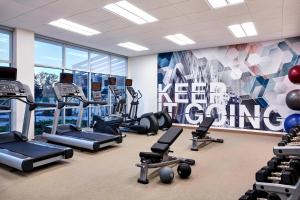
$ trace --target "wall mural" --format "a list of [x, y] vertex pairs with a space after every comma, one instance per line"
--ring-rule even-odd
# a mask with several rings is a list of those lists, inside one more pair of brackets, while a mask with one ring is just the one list
[[300, 63], [300, 37], [296, 37], [280, 40], [254, 43], [242, 44], [195, 50], [164, 53], [158, 54], [158, 110], [166, 109], [178, 123], [189, 124], [197, 124], [202, 121], [203, 116], [214, 116], [216, 119], [214, 126], [277, 131], [283, 131], [283, 120], [290, 114], [296, 112], [289, 109], [286, 104], [285, 99], [289, 91], [296, 89], [300, 89], [300, 86], [291, 83], [287, 76], [289, 69]]

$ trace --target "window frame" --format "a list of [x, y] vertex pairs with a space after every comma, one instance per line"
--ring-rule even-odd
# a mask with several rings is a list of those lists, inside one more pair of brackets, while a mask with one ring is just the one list
[[[112, 57], [116, 57], [121, 58], [125, 60], [125, 73], [123, 77], [126, 79], [128, 71], [128, 58], [124, 56], [119, 55], [91, 48], [62, 41], [38, 35], [35, 35], [35, 41], [39, 41], [43, 42], [57, 45], [62, 47], [62, 67], [55, 66], [51, 66], [40, 64], [35, 63], [34, 67], [46, 68], [55, 69], [59, 69], [63, 72], [67, 71], [72, 73], [81, 72], [86, 72], [88, 76], [88, 84], [87, 82], [88, 92], [87, 97], [90, 101], [92, 98], [91, 86], [92, 80], [92, 74], [98, 74], [102, 76], [104, 75], [108, 77], [115, 76], [121, 76], [117, 75], [111, 74], [112, 70], [111, 69], [112, 64], [111, 63]], [[67, 48], [83, 51], [88, 53], [88, 57], [87, 64], [88, 64], [87, 69], [77, 69], [67, 68], [66, 63], [67, 56], [66, 51]], [[91, 54], [100, 54], [108, 56], [109, 74], [105, 74], [93, 72], [91, 68]], [[108, 104], [104, 106], [100, 106], [90, 105], [87, 107], [88, 117], [88, 121], [87, 128], [92, 120], [92, 109], [96, 108], [101, 109], [101, 107], [108, 108], [109, 112], [108, 115], [111, 114], [112, 108], [113, 107], [111, 99], [111, 91], [108, 91], [108, 97], [107, 101]], [[70, 107], [62, 109], [62, 118], [64, 124], [66, 119], [65, 109], [72, 109], [78, 107]], [[51, 110], [55, 110], [52, 108], [37, 108], [36, 111]]]
[[[14, 57], [13, 40], [13, 30], [11, 29], [0, 26], [0, 33], [5, 34], [7, 34], [9, 37], [9, 47], [8, 45], [9, 51], [9, 60], [0, 60], [0, 63], [6, 63], [9, 65], [6, 67], [10, 68], [14, 66], [12, 66]], [[15, 128], [14, 125], [12, 118], [14, 113], [14, 102], [12, 102], [11, 105], [11, 109], [9, 110], [0, 110], [0, 114], [9, 114], [9, 119], [10, 117], [9, 124], [9, 130], [5, 132], [0, 132], [0, 134], [8, 133], [9, 132]]]

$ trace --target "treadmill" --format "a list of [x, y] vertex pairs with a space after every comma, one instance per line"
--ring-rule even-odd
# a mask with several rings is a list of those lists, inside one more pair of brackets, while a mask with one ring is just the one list
[[[88, 101], [86, 97], [81, 88], [74, 84], [73, 83], [73, 75], [68, 73], [60, 73], [60, 82], [54, 84], [53, 88], [58, 102], [54, 115], [54, 119], [53, 126], [49, 127], [45, 127], [42, 137], [48, 141], [56, 143], [70, 146], [90, 150], [95, 151], [105, 147], [113, 145], [117, 143], [121, 143], [123, 139], [122, 135], [114, 135], [106, 133], [83, 131], [81, 128], [82, 117], [84, 108], [92, 104], [97, 105], [101, 104], [100, 102]], [[59, 118], [61, 110], [67, 106], [74, 106], [79, 107], [79, 114], [77, 120], [76, 125], [69, 124], [65, 124], [59, 125]], [[72, 101], [73, 98], [79, 100], [79, 103]]]
[[18, 100], [26, 104], [22, 132], [14, 131], [0, 134], [0, 163], [24, 172], [30, 171], [34, 168], [64, 159], [72, 158], [73, 154], [73, 149], [56, 145], [53, 145], [38, 141], [28, 141], [28, 134], [30, 122], [31, 112], [37, 107], [55, 107], [55, 104], [34, 103], [30, 88], [26, 85], [18, 81], [16, 81], [17, 69], [15, 68], [0, 67], [0, 110], [10, 110], [10, 104], [11, 100]]

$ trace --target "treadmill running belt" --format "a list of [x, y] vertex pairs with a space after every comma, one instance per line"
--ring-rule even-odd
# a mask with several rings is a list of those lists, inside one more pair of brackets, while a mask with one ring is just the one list
[[27, 142], [15, 141], [17, 142], [12, 142], [4, 143], [0, 144], [0, 148], [6, 149], [12, 152], [18, 153], [32, 158], [37, 161], [41, 160], [46, 159], [64, 154], [64, 151], [60, 149], [48, 147], [31, 143]]
[[93, 141], [99, 142], [101, 144], [118, 140], [119, 138], [119, 136], [110, 135], [106, 134], [103, 134], [91, 132], [63, 132], [65, 133], [61, 133], [60, 135], [72, 137], [82, 139]]

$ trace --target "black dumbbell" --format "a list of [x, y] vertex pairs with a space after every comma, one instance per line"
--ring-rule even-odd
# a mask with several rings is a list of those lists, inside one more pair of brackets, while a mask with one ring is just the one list
[[288, 142], [296, 142], [300, 141], [300, 137], [291, 135], [289, 134], [284, 135], [282, 136], [282, 140], [284, 140]]
[[268, 182], [270, 183], [277, 182], [281, 184], [290, 185], [294, 185], [297, 183], [298, 179], [298, 177], [296, 173], [293, 169], [287, 169], [283, 170], [280, 172], [272, 172], [272, 170], [268, 167], [263, 167], [263, 168], [256, 172], [256, 181], [261, 182]]
[[295, 159], [291, 159], [285, 158], [287, 159], [277, 157], [273, 157], [272, 159], [268, 161], [267, 166], [268, 164], [269, 169], [274, 171], [276, 170], [293, 169], [295, 172], [297, 177], [300, 173], [300, 160]]
[[268, 197], [268, 193], [263, 191], [255, 190], [248, 190], [244, 195], [239, 198], [239, 200], [256, 200], [258, 198], [266, 198]]
[[270, 194], [269, 196], [268, 194], [267, 200], [281, 200], [281, 198], [275, 194]]
[[279, 146], [288, 146], [286, 145], [293, 146], [300, 146], [300, 141], [298, 142], [288, 142], [287, 140], [283, 140], [279, 142], [278, 145]]

